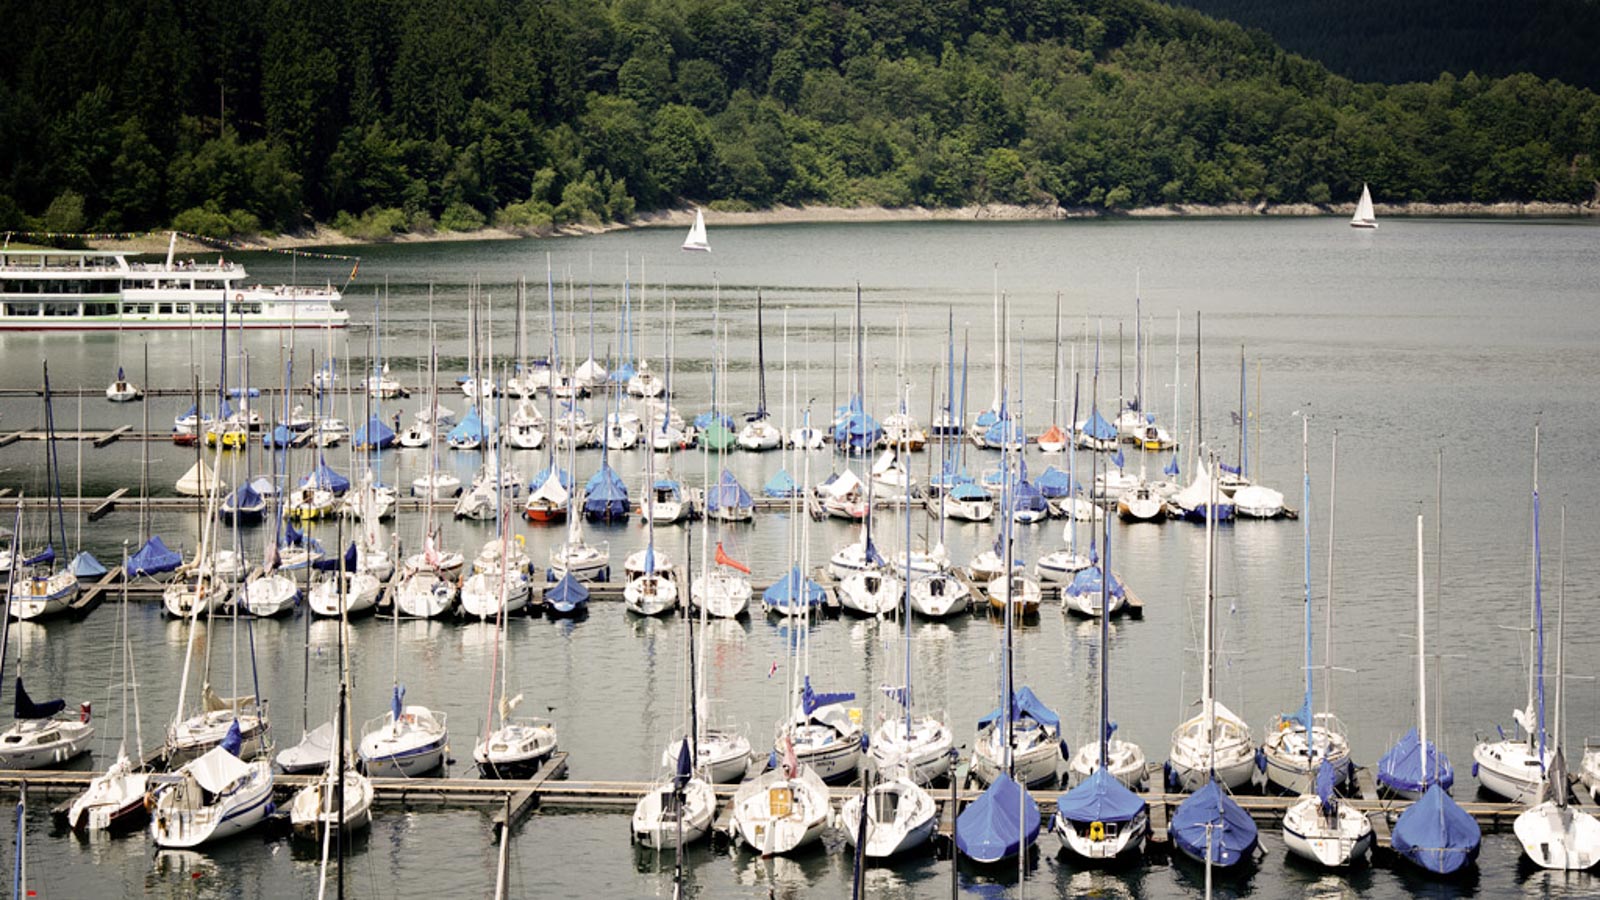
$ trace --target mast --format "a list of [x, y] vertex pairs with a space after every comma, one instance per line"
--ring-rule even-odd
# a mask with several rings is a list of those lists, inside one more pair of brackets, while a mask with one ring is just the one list
[[1530, 688], [1536, 692], [1536, 697], [1530, 694], [1530, 707], [1537, 703], [1537, 734], [1529, 733], [1529, 746], [1537, 746], [1540, 763], [1544, 766], [1545, 739], [1544, 642], [1542, 623], [1541, 569], [1539, 520], [1540, 506], [1538, 483], [1539, 427], [1536, 423], [1534, 435], [1534, 453], [1532, 511], [1532, 608], [1535, 669], [1530, 672]]
[[1061, 368], [1060, 361], [1061, 323], [1061, 305], [1062, 293], [1058, 289], [1056, 297], [1054, 321], [1053, 362], [1052, 424], [1058, 423], [1061, 409], [1060, 382]]
[[1424, 562], [1423, 547], [1423, 516], [1420, 512], [1416, 517], [1417, 605], [1418, 628], [1417, 637], [1418, 718], [1420, 785], [1428, 786], [1431, 774], [1428, 770], [1426, 675], [1425, 625], [1426, 621], [1425, 608]]
[[1327, 603], [1325, 614], [1325, 657], [1323, 673], [1324, 693], [1324, 712], [1331, 712], [1331, 676], [1334, 664], [1332, 635], [1333, 631], [1334, 587], [1335, 509], [1338, 432], [1336, 428], [1333, 432], [1330, 468], [1328, 526]]
[[1109, 689], [1108, 685], [1109, 667], [1107, 658], [1109, 643], [1109, 621], [1111, 616], [1109, 606], [1109, 584], [1111, 576], [1111, 565], [1110, 514], [1102, 515], [1102, 530], [1101, 537], [1102, 549], [1100, 639], [1099, 666], [1099, 766], [1101, 771], [1107, 771], [1109, 764]]
[[1310, 510], [1311, 498], [1308, 448], [1309, 418], [1302, 415], [1302, 434], [1303, 490], [1301, 517], [1303, 526], [1304, 620], [1305, 631], [1304, 662], [1305, 688], [1303, 706], [1306, 734], [1306, 753], [1308, 768], [1315, 755], [1313, 699], [1312, 618]]
[[758, 421], [768, 417], [764, 360], [764, 338], [762, 293], [758, 288], [757, 295], [757, 354], [758, 376], [758, 403], [756, 417]]

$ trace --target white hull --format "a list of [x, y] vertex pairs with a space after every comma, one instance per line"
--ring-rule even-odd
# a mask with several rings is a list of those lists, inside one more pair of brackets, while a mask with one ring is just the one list
[[44, 578], [18, 578], [12, 589], [9, 600], [9, 614], [19, 620], [33, 620], [47, 618], [66, 612], [79, 595], [80, 587], [76, 576], [69, 571], [63, 570]]
[[1553, 759], [1554, 751], [1547, 748], [1542, 764], [1536, 748], [1530, 747], [1526, 740], [1507, 740], [1491, 743], [1481, 743], [1475, 746], [1473, 753], [1478, 780], [1484, 789], [1512, 803], [1530, 805], [1540, 801], [1546, 780], [1544, 773]]
[[943, 722], [931, 717], [913, 718], [909, 735], [903, 715], [884, 720], [873, 736], [870, 745], [869, 756], [880, 773], [896, 769], [908, 775], [914, 783], [924, 785], [949, 774], [951, 767], [950, 751], [953, 745], [953, 734]]
[[[928, 842], [937, 823], [935, 803], [927, 791], [916, 784], [902, 778], [874, 786], [864, 799], [868, 810], [864, 856], [873, 859], [887, 859], [910, 851]], [[846, 801], [841, 810], [840, 820], [848, 843], [854, 847], [860, 834], [863, 798], [857, 793]]]
[[1250, 781], [1255, 771], [1255, 746], [1248, 726], [1219, 702], [1213, 701], [1216, 721], [1215, 742], [1213, 752], [1208, 716], [1203, 712], [1186, 721], [1174, 731], [1169, 762], [1171, 773], [1182, 792], [1196, 791], [1211, 778], [1211, 760], [1214, 752], [1217, 781], [1230, 790], [1238, 789]]
[[[751, 749], [748, 739], [735, 731], [714, 729], [707, 732], [698, 742], [696, 770], [708, 776], [714, 784], [738, 783], [742, 781], [749, 766]], [[664, 768], [675, 768], [682, 741], [681, 735], [668, 744], [661, 757], [661, 763]]]
[[[1142, 748], [1132, 743], [1113, 738], [1107, 742], [1108, 771], [1111, 775], [1124, 785], [1135, 791], [1142, 790], [1146, 781], [1147, 761]], [[1068, 777], [1074, 783], [1081, 782], [1099, 769], [1099, 743], [1090, 742], [1081, 746], [1074, 754], [1068, 763]]]
[[671, 580], [657, 574], [635, 578], [624, 587], [624, 604], [626, 609], [640, 615], [649, 616], [665, 615], [677, 607], [678, 599], [678, 588]]
[[457, 592], [454, 584], [442, 578], [438, 573], [431, 571], [420, 571], [404, 578], [396, 594], [394, 603], [400, 615], [415, 618], [436, 618], [444, 615], [455, 606]]
[[1280, 723], [1280, 727], [1269, 731], [1262, 747], [1268, 782], [1284, 793], [1295, 795], [1313, 794], [1315, 790], [1316, 772], [1325, 759], [1342, 776], [1349, 762], [1349, 745], [1342, 728], [1332, 732], [1319, 721], [1313, 727], [1312, 735], [1316, 751], [1313, 755], [1307, 756], [1303, 729], [1295, 723]]
[[718, 569], [709, 571], [706, 577], [695, 580], [691, 588], [691, 599], [696, 608], [704, 606], [708, 614], [716, 618], [731, 619], [744, 615], [747, 611], [752, 594], [752, 587], [748, 579], [741, 575]]
[[[383, 585], [376, 576], [362, 572], [345, 574], [344, 606], [346, 614], [354, 616], [374, 609]], [[324, 580], [316, 584], [310, 593], [308, 604], [313, 615], [326, 618], [340, 616], [340, 596], [339, 583], [336, 578]]]
[[506, 614], [514, 614], [522, 611], [527, 605], [530, 594], [530, 581], [525, 571], [513, 570], [509, 575], [503, 576], [497, 573], [476, 573], [468, 577], [461, 587], [459, 613], [464, 618], [488, 621], [497, 618], [501, 610], [503, 591]]
[[292, 799], [289, 812], [291, 826], [294, 832], [313, 839], [320, 838], [324, 830], [342, 825], [342, 832], [349, 834], [370, 826], [374, 792], [370, 779], [351, 768], [343, 772], [344, 786], [343, 811], [336, 809], [337, 795], [336, 785], [330, 776], [298, 790]]
[[1542, 868], [1558, 870], [1582, 870], [1591, 868], [1600, 862], [1600, 821], [1590, 814], [1568, 806], [1558, 806], [1554, 801], [1545, 801], [1521, 813], [1514, 822], [1514, 831], [1526, 855]]
[[270, 763], [259, 762], [248, 765], [249, 773], [222, 791], [214, 793], [202, 789], [192, 775], [181, 772], [179, 783], [159, 788], [155, 795], [149, 831], [155, 845], [164, 848], [190, 848], [225, 839], [249, 830], [266, 818], [271, 803], [273, 780]]
[[279, 616], [292, 611], [300, 599], [300, 589], [293, 579], [281, 574], [273, 574], [254, 579], [246, 583], [236, 601], [249, 614], [263, 618]]
[[717, 799], [711, 784], [699, 777], [690, 780], [684, 791], [681, 804], [677, 802], [670, 782], [653, 787], [637, 804], [631, 822], [631, 831], [634, 841], [654, 850], [674, 850], [680, 841], [685, 845], [695, 842], [708, 833], [715, 816]]
[[917, 614], [932, 618], [941, 618], [965, 611], [970, 603], [970, 591], [966, 584], [948, 574], [941, 574], [914, 580], [911, 586], [911, 606]]
[[445, 714], [432, 711], [424, 706], [404, 706], [400, 722], [395, 722], [391, 712], [369, 723], [358, 746], [358, 752], [366, 773], [369, 777], [414, 777], [435, 772], [443, 765], [448, 738]]
[[76, 720], [46, 719], [17, 721], [0, 736], [0, 769], [34, 769], [56, 767], [87, 752], [95, 731], [89, 723]]
[[1365, 815], [1343, 800], [1336, 799], [1332, 816], [1323, 813], [1320, 798], [1313, 793], [1301, 796], [1286, 812], [1283, 821], [1284, 842], [1291, 852], [1309, 861], [1332, 868], [1349, 866], [1365, 857], [1374, 844], [1374, 831]]
[[1100, 823], [1102, 837], [1089, 830], [1079, 831], [1075, 824], [1065, 819], [1058, 813], [1052, 817], [1051, 828], [1067, 849], [1079, 858], [1092, 862], [1105, 863], [1126, 857], [1132, 858], [1142, 854], [1149, 836], [1148, 809], [1140, 811], [1131, 821], [1122, 824]]
[[883, 571], [859, 571], [851, 574], [840, 583], [837, 593], [842, 608], [857, 615], [882, 617], [895, 613], [904, 597], [903, 581]]
[[[1013, 735], [1013, 778], [1020, 784], [1031, 787], [1052, 783], [1057, 777], [1061, 754], [1059, 731], [1035, 726], [1031, 728], [1015, 729]], [[1004, 727], [998, 723], [980, 734], [973, 753], [972, 774], [986, 786], [992, 783], [1003, 770], [1003, 741]]]
[[732, 830], [745, 846], [764, 856], [794, 852], [818, 840], [828, 821], [830, 808], [828, 791], [816, 773], [802, 767], [800, 774], [794, 779], [786, 778], [781, 770], [771, 771], [741, 786], [733, 798]]

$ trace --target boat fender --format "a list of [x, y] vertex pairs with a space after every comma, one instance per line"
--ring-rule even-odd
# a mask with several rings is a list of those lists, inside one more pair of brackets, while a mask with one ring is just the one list
[[769, 754], [766, 765], [767, 770], [775, 769], [778, 763], [776, 750], [774, 749], [769, 752]]
[[869, 749], [870, 739], [868, 734], [863, 731], [859, 740], [861, 752], [867, 752]]
[[1472, 766], [1471, 772], [1474, 778], [1477, 778], [1479, 774], [1479, 764], [1475, 761]]
[[1162, 763], [1163, 779], [1165, 784], [1169, 792], [1176, 792], [1180, 784], [1176, 774], [1173, 770], [1170, 761], [1165, 761]]
[[242, 292], [236, 293], [234, 299], [236, 303], [242, 303], [244, 300], [244, 294]]
[[1059, 748], [1062, 759], [1070, 761], [1071, 753], [1069, 745], [1066, 739], [1062, 739], [1059, 743]]
[[1255, 753], [1255, 765], [1259, 772], [1265, 773], [1267, 768], [1267, 758], [1263, 749], [1258, 747]]
[[275, 814], [277, 808], [274, 801], [269, 800], [265, 806], [264, 817], [269, 818]]

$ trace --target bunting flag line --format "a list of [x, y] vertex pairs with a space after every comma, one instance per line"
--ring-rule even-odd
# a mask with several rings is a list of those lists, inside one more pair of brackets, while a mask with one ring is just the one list
[[259, 252], [336, 261], [351, 261], [355, 263], [350, 277], [353, 281], [359, 266], [360, 256], [306, 250], [295, 248], [274, 248], [248, 244], [243, 242], [201, 235], [189, 232], [168, 230], [164, 231], [118, 232], [57, 232], [7, 231], [5, 239], [7, 243], [13, 238], [83, 240], [130, 240], [151, 237], [165, 237], [175, 234], [181, 237], [221, 249], [228, 249], [245, 252]]

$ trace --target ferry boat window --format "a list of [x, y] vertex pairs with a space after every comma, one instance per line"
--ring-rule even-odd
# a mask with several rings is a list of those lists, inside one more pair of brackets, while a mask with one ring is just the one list
[[197, 313], [207, 315], [218, 315], [222, 314], [222, 304], [218, 303], [195, 304], [195, 309]]
[[81, 311], [81, 304], [74, 302], [48, 302], [43, 304], [45, 316], [79, 316]]
[[157, 312], [160, 314], [173, 314], [173, 304], [169, 303], [161, 303], [157, 305]]
[[125, 314], [136, 315], [149, 315], [153, 307], [148, 303], [134, 303], [128, 304], [124, 307]]
[[84, 305], [84, 316], [111, 316], [117, 314], [117, 304], [113, 303], [88, 303]]
[[12, 303], [3, 304], [4, 314], [11, 316], [36, 316], [40, 314], [39, 305], [36, 303], [26, 303], [10, 302]]
[[191, 305], [186, 303], [180, 303], [175, 305], [174, 312], [181, 315], [188, 315], [191, 311]]

